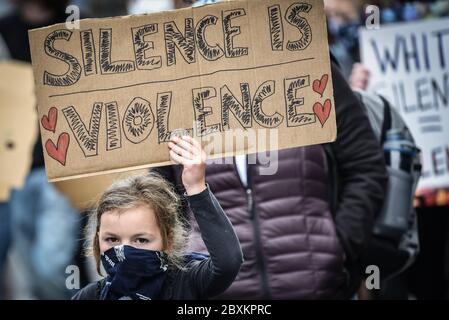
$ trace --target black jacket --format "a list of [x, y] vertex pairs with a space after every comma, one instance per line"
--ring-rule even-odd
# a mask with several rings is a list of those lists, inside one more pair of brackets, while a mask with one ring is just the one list
[[375, 217], [381, 210], [384, 200], [388, 178], [383, 151], [372, 130], [368, 119], [359, 101], [350, 88], [337, 66], [333, 62], [332, 73], [336, 109], [337, 129], [337, 139], [331, 146], [337, 170], [338, 182], [338, 197], [335, 210], [335, 223], [340, 240], [345, 250], [348, 262], [357, 262], [371, 235]]
[[[200, 261], [193, 261], [188, 264], [184, 270], [169, 269], [161, 294], [160, 299], [165, 300], [173, 299], [178, 300], [207, 299], [215, 296], [223, 292], [231, 285], [239, 271], [241, 265], [243, 261], [243, 257], [239, 242], [231, 224], [215, 197], [208, 188], [199, 194], [187, 197], [191, 209], [201, 230], [201, 234], [210, 255], [210, 258]], [[72, 299], [75, 300], [95, 300], [99, 298], [99, 294], [105, 280], [101, 280], [90, 284], [79, 291]]]

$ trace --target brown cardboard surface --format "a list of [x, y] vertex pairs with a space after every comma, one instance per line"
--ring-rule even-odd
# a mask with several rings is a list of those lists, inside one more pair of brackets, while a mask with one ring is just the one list
[[136, 171], [130, 171], [118, 173], [107, 174], [63, 181], [54, 182], [55, 187], [68, 198], [73, 206], [81, 211], [92, 208], [95, 205], [99, 198], [104, 192], [114, 181], [135, 175], [145, 174], [149, 170], [140, 170]]
[[[336, 125], [325, 17], [322, 0], [295, 1], [291, 0], [250, 0], [224, 2], [212, 5], [153, 14], [104, 19], [88, 19], [80, 21], [80, 30], [69, 30], [62, 24], [30, 31], [30, 44], [38, 98], [39, 112], [47, 175], [50, 181], [170, 164], [167, 143], [171, 132], [181, 128], [202, 141], [211, 158], [239, 153], [280, 149], [334, 141], [336, 136]], [[226, 144], [223, 139], [232, 129], [237, 129], [236, 137], [252, 132], [261, 133], [269, 129], [277, 130], [278, 143], [261, 143], [261, 138], [241, 144]], [[221, 148], [207, 148], [213, 139], [223, 141]]]
[[35, 103], [33, 76], [31, 65], [23, 63], [10, 61], [0, 62], [0, 164], [0, 201], [7, 201], [11, 188], [20, 188], [23, 184], [25, 178], [30, 168], [32, 159], [32, 149], [37, 137], [37, 115]]
[[10, 196], [10, 187], [5, 185], [0, 185], [0, 201], [2, 201], [3, 202], [8, 200]]

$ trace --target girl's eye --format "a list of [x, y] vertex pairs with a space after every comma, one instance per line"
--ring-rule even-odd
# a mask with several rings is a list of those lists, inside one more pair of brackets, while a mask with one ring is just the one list
[[113, 237], [109, 237], [105, 239], [107, 241], [105, 242], [114, 243], [118, 241], [118, 239], [114, 237]]
[[145, 244], [149, 243], [149, 240], [144, 238], [137, 238], [136, 241], [138, 244]]

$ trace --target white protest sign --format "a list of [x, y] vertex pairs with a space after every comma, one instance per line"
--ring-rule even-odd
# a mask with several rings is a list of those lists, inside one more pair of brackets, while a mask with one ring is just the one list
[[449, 187], [449, 18], [412, 23], [381, 26], [379, 30], [361, 30], [362, 61], [371, 72], [369, 89], [386, 97], [404, 118], [422, 152], [423, 170], [418, 189], [432, 189]]

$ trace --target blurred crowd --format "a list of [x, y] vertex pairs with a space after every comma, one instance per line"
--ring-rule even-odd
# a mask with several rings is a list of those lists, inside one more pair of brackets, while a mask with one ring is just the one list
[[[80, 280], [82, 286], [96, 278], [92, 261], [83, 257], [83, 229], [86, 223], [85, 218], [55, 186], [47, 182], [44, 166], [42, 146], [39, 137], [35, 143], [30, 171], [22, 188], [13, 191], [8, 201], [0, 204], [0, 299], [69, 299], [77, 289], [68, 288], [66, 267], [73, 264], [80, 267]], [[70, 3], [81, 7], [81, 18], [117, 16], [187, 7], [198, 1], [190, 0], [73, 0], [0, 0], [0, 60], [9, 59], [31, 62], [27, 30], [66, 21], [65, 9]], [[365, 89], [369, 74], [360, 62], [358, 30], [364, 26], [367, 14], [365, 9], [368, 4], [380, 7], [380, 24], [402, 22], [407, 23], [419, 20], [449, 16], [449, 0], [424, 1], [356, 0], [325, 0], [330, 48], [340, 67], [343, 75], [353, 88]], [[379, 295], [384, 298], [449, 298], [449, 211], [447, 206], [418, 208], [418, 216], [421, 250], [415, 264], [385, 285], [388, 290]], [[361, 291], [359, 298], [364, 297]]]
[[425, 1], [386, 1], [340, 0], [325, 0], [328, 22], [329, 42], [333, 51], [340, 63], [344, 73], [348, 78], [351, 72], [353, 64], [360, 61], [359, 42], [358, 28], [365, 26], [366, 17], [373, 12], [365, 9], [369, 5], [377, 6], [380, 10], [380, 23], [383, 25], [393, 23], [404, 22], [404, 23], [433, 18], [444, 17], [449, 15], [449, 2], [445, 0]]

